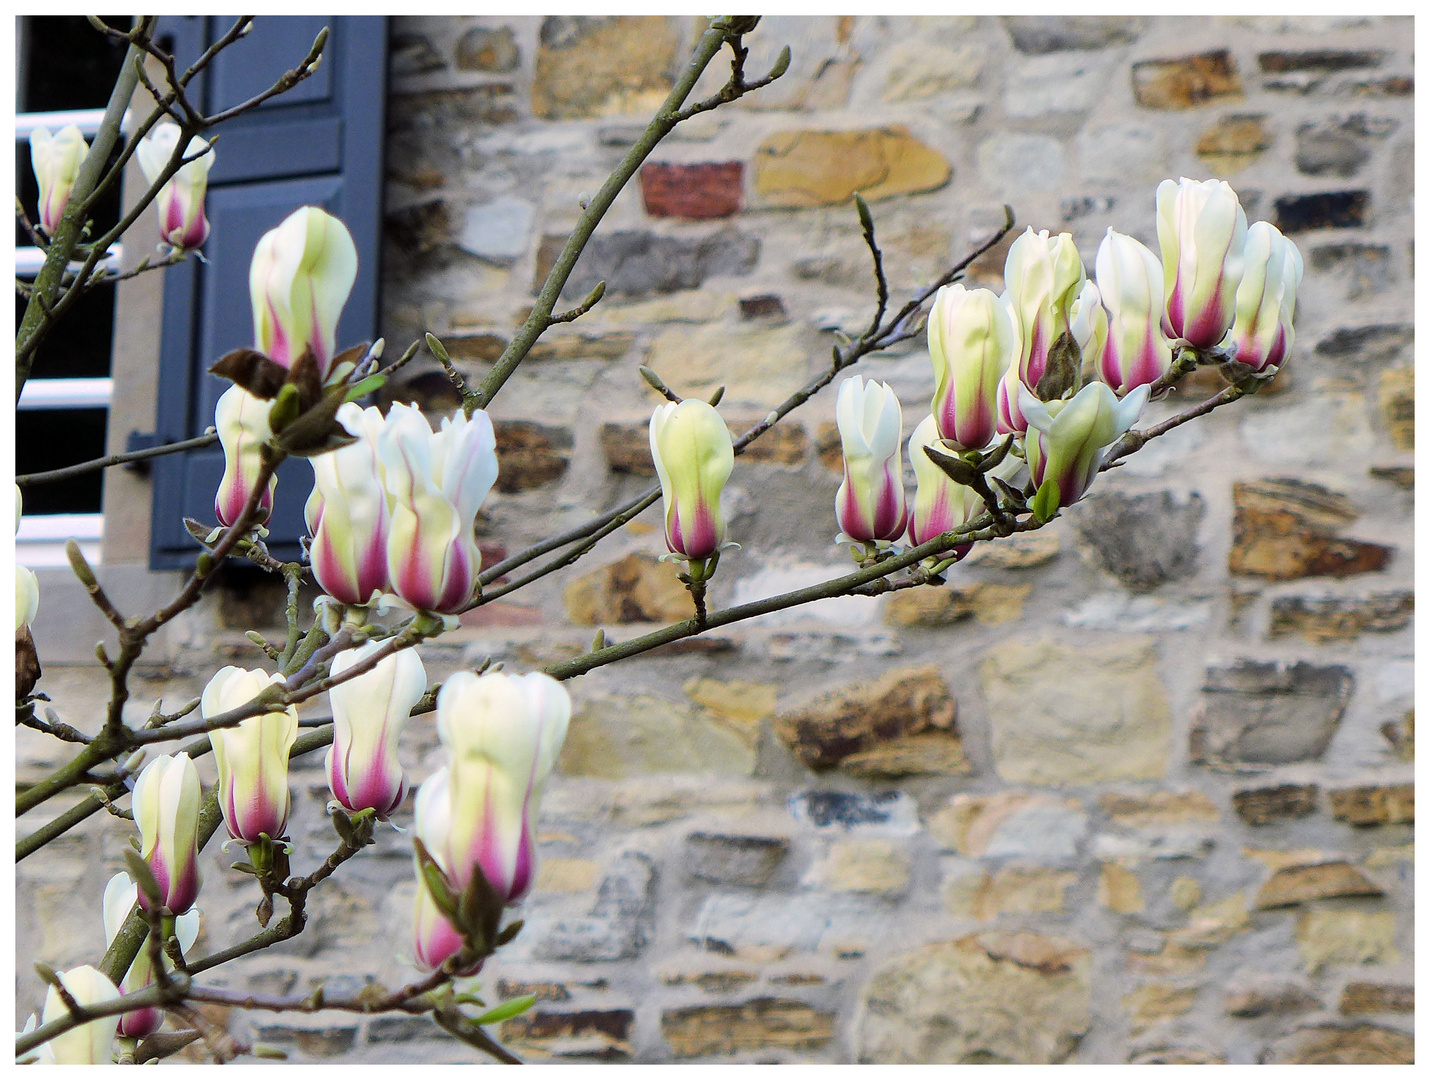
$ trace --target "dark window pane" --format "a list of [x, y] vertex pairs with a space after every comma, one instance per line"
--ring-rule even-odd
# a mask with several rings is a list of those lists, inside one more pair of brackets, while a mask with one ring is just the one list
[[[33, 371], [35, 378], [81, 378], [106, 377], [110, 375], [112, 335], [114, 320], [115, 286], [101, 285], [87, 292], [58, 320], [42, 342], [36, 355]], [[25, 310], [26, 299], [16, 295], [16, 319], [18, 324]]]
[[[104, 456], [108, 410], [100, 409], [79, 410], [59, 410], [19, 411], [16, 415], [16, 473], [21, 474], [50, 470]], [[52, 483], [27, 486], [24, 492], [24, 510], [26, 514], [97, 513], [101, 510], [102, 471], [95, 471], [76, 478]]]
[[[26, 54], [22, 60], [20, 107], [25, 112], [94, 108], [105, 106], [123, 61], [126, 46], [107, 37], [92, 27], [84, 16], [28, 16], [25, 21], [22, 43]], [[118, 29], [127, 30], [131, 24], [131, 16], [102, 16], [105, 22]]]

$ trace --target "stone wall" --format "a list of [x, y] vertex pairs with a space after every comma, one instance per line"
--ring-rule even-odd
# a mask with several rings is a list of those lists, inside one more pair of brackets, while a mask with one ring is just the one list
[[[503, 477], [480, 522], [489, 559], [577, 523], [653, 482], [644, 426], [655, 401], [635, 370], [646, 363], [683, 395], [727, 388], [722, 410], [737, 432], [820, 370], [838, 327], [861, 327], [874, 309], [868, 263], [849, 195], [869, 198], [897, 298], [992, 234], [1008, 201], [1022, 226], [1072, 231], [1088, 264], [1108, 225], [1155, 245], [1153, 190], [1163, 177], [1227, 177], [1249, 211], [1293, 235], [1307, 261], [1293, 361], [1269, 390], [1148, 446], [1042, 533], [983, 545], [938, 588], [836, 601], [733, 626], [570, 683], [577, 714], [542, 816], [542, 868], [522, 934], [484, 976], [494, 996], [533, 992], [541, 1001], [502, 1035], [528, 1058], [660, 1061], [1391, 1062], [1412, 1060], [1413, 691], [1412, 24], [1406, 18], [972, 18], [766, 18], [748, 42], [756, 75], [789, 43], [790, 73], [766, 91], [679, 128], [620, 197], [574, 272], [564, 304], [604, 278], [607, 298], [586, 318], [548, 334], [494, 404]], [[384, 330], [397, 347], [430, 328], [474, 379], [500, 354], [579, 213], [665, 92], [699, 26], [689, 19], [403, 19], [393, 20]], [[490, 606], [424, 653], [433, 680], [490, 657], [522, 671], [584, 651], [598, 626], [616, 641], [688, 612], [651, 511], [571, 568]], [[850, 566], [833, 544], [838, 451], [828, 390], [740, 458], [727, 494], [733, 539], [710, 594], [723, 606], [813, 582]], [[389, 833], [315, 894], [316, 928], [296, 944], [224, 968], [230, 986], [295, 991], [340, 971], [403, 979], [413, 883], [407, 838]], [[94, 956], [102, 880], [119, 867], [124, 826], [95, 820], [62, 844], [63, 857], [20, 864], [19, 940], [55, 965]], [[321, 1015], [232, 1021], [298, 1059], [467, 1061], [470, 1054], [423, 1019]], [[277, 597], [251, 583], [218, 594], [177, 632], [142, 697], [194, 695], [216, 663], [258, 661], [241, 630], [277, 617]], [[213, 859], [203, 895], [209, 948], [249, 932], [254, 886]], [[857, 369], [896, 387], [911, 431], [933, 389], [927, 353], [916, 340]], [[294, 772], [297, 866], [331, 848], [320, 759]], [[59, 712], [85, 715], [104, 691], [91, 672], [55, 665], [46, 674]], [[441, 371], [414, 365], [399, 394], [439, 409], [452, 407]], [[403, 752], [417, 779], [436, 766], [431, 717], [413, 721]], [[999, 288], [1006, 242], [972, 268], [969, 282]], [[1158, 420], [1216, 385], [1199, 379], [1146, 414]], [[21, 1017], [38, 999], [38, 980], [20, 972]], [[39, 743], [23, 740], [22, 774], [41, 765]]]

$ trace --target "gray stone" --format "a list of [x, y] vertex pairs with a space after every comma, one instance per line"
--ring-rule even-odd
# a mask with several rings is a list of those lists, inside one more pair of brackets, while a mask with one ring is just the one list
[[790, 846], [785, 838], [775, 837], [694, 832], [686, 838], [686, 870], [694, 877], [719, 884], [744, 885], [759, 887], [767, 884], [787, 855]]
[[928, 945], [885, 961], [864, 987], [855, 1021], [855, 1061], [898, 1064], [1051, 1063], [1065, 1061], [1090, 1027], [1090, 951], [1072, 942], [1026, 932], [994, 932]]
[[873, 835], [912, 835], [919, 830], [917, 806], [906, 792], [886, 791], [868, 795], [850, 792], [809, 790], [790, 796], [789, 809], [795, 820], [807, 822], [819, 829]]
[[476, 27], [468, 30], [458, 42], [456, 53], [457, 67], [462, 70], [505, 73], [517, 70], [520, 63], [520, 54], [512, 29], [504, 26], [497, 29]]
[[1227, 666], [1208, 667], [1202, 703], [1194, 719], [1190, 734], [1191, 760], [1212, 764], [1277, 764], [1316, 759], [1326, 750], [1349, 701], [1355, 678], [1349, 668], [1341, 665], [1320, 666], [1309, 663], [1243, 661]]
[[1389, 287], [1391, 279], [1390, 248], [1384, 245], [1348, 242], [1321, 245], [1310, 250], [1310, 268], [1315, 272], [1336, 275], [1346, 283], [1348, 299], [1377, 295]]
[[371, 1043], [390, 1042], [405, 1042], [417, 1039], [438, 1038], [450, 1038], [450, 1036], [436, 1025], [428, 1016], [393, 1016], [375, 1018], [369, 1021], [366, 1034], [367, 1041]]
[[1227, 1014], [1240, 1017], [1256, 1017], [1272, 1013], [1279, 1014], [1297, 1013], [1321, 1008], [1322, 1004], [1306, 986], [1280, 977], [1272, 976], [1259, 976], [1233, 985], [1228, 991], [1224, 1002]]
[[1152, 596], [1131, 596], [1121, 592], [1095, 594], [1075, 608], [1062, 612], [1061, 621], [1069, 626], [1126, 633], [1152, 633], [1183, 630], [1209, 623], [1212, 612], [1212, 603], [1165, 600]]
[[1010, 117], [1031, 118], [1054, 113], [1084, 112], [1094, 107], [1104, 92], [1109, 74], [1108, 63], [1100, 55], [1083, 53], [1068, 53], [1036, 57], [1013, 66], [1003, 97], [1004, 112]]
[[1060, 140], [1046, 135], [1004, 132], [985, 139], [979, 147], [977, 154], [979, 171], [985, 183], [992, 189], [1019, 192], [1049, 191], [1055, 189], [1063, 182], [1066, 172], [1065, 154]]
[[1154, 125], [1135, 123], [1121, 123], [1085, 130], [1078, 136], [1077, 145], [1081, 173], [1088, 180], [1105, 183], [1122, 183], [1161, 176], [1166, 158], [1162, 130]]
[[1134, 17], [1118, 16], [1003, 16], [1001, 20], [1018, 51], [1027, 54], [1041, 54], [1064, 50], [1093, 50], [1134, 41], [1139, 37], [1143, 20]]
[[352, 1048], [356, 1041], [358, 1022], [354, 1019], [348, 1022], [334, 1023], [330, 1022], [306, 1026], [283, 1024], [257, 1025], [254, 1030], [255, 1041], [260, 1042], [293, 1045], [306, 1057], [329, 1057], [344, 1053]]
[[626, 853], [617, 859], [600, 885], [596, 902], [586, 917], [556, 920], [546, 928], [532, 949], [537, 960], [587, 962], [631, 959], [638, 955], [647, 942], [653, 925], [656, 872], [653, 862], [646, 856], [636, 853]]
[[1414, 331], [1410, 324], [1394, 323], [1337, 328], [1316, 343], [1315, 354], [1331, 359], [1353, 361], [1356, 365], [1391, 362], [1402, 357], [1413, 347]]
[[404, 33], [394, 34], [391, 44], [391, 57], [390, 62], [392, 74], [396, 76], [409, 76], [425, 74], [444, 69], [448, 65], [423, 35]]
[[466, 212], [462, 230], [457, 242], [459, 247], [473, 255], [501, 265], [508, 265], [525, 254], [535, 210], [530, 203], [516, 197], [504, 197], [490, 202], [469, 207]]
[[1203, 499], [1195, 493], [1181, 500], [1168, 491], [1140, 494], [1106, 493], [1089, 496], [1068, 515], [1100, 565], [1133, 589], [1148, 589], [1195, 573], [1200, 552], [1196, 537], [1204, 511]]
[[825, 947], [841, 949], [877, 939], [890, 907], [872, 898], [852, 894], [796, 896], [724, 892], [713, 894], [702, 904], [687, 937], [701, 948], [712, 952], [755, 960], [775, 959], [796, 952], [813, 952]]
[[1298, 128], [1295, 159], [1297, 168], [1304, 174], [1316, 176], [1351, 177], [1371, 158], [1372, 150], [1365, 135], [1364, 126], [1351, 123], [1318, 122], [1303, 124]]
[[[562, 297], [579, 300], [585, 297], [598, 281], [605, 280], [608, 295], [641, 296], [697, 288], [714, 275], [747, 275], [754, 269], [760, 250], [760, 240], [729, 227], [699, 238], [671, 237], [643, 231], [621, 231], [593, 237], [575, 266]], [[543, 280], [566, 238], [544, 236], [536, 274], [538, 284]]]

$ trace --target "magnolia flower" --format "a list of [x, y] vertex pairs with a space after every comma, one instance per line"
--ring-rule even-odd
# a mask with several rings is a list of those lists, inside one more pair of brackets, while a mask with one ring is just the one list
[[836, 404], [836, 416], [843, 449], [844, 478], [836, 495], [836, 515], [841, 531], [836, 542], [865, 543], [896, 540], [903, 535], [908, 515], [902, 481], [901, 438], [901, 407], [891, 387], [884, 383], [866, 382], [857, 374], [841, 383]]
[[1056, 342], [1070, 330], [1070, 308], [1087, 278], [1071, 235], [1065, 232], [1052, 237], [1046, 230], [1036, 233], [1030, 228], [1011, 245], [1005, 265], [1005, 292], [1002, 297], [1012, 310], [1020, 341], [1016, 363], [1010, 365], [998, 387], [997, 402], [999, 413], [997, 431], [1001, 434], [1025, 432], [1027, 424], [1018, 407], [1018, 385], [1034, 390], [1047, 370], [1049, 354]]
[[[1068, 506], [1082, 498], [1094, 479], [1103, 460], [1105, 448], [1117, 440], [1136, 420], [1150, 395], [1150, 388], [1145, 384], [1134, 389], [1120, 402], [1107, 385], [1092, 381], [1070, 399], [1043, 403], [1024, 390], [1019, 404], [1030, 425], [1025, 450], [1033, 484], [1039, 491], [1038, 499], [1049, 498], [1048, 512], [1039, 517], [1049, 517], [1052, 509]], [[1044, 485], [1052, 485], [1049, 496], [1043, 496]]]
[[[215, 498], [215, 513], [222, 525], [229, 526], [237, 521], [253, 490], [262, 466], [262, 446], [271, 436], [268, 420], [270, 404], [233, 385], [220, 396], [215, 409], [215, 424], [224, 452], [225, 470]], [[267, 490], [260, 499], [253, 524], [263, 524], [271, 515], [277, 476], [269, 477]]]
[[477, 588], [482, 557], [473, 532], [477, 513], [498, 475], [494, 431], [487, 413], [477, 410], [469, 419], [461, 412], [443, 420], [439, 431], [434, 433], [418, 408], [395, 402], [378, 437], [378, 452], [391, 513], [386, 552], [388, 577], [393, 592], [416, 609], [444, 613], [457, 613], [471, 600]]
[[[265, 836], [275, 840], [283, 836], [291, 803], [288, 785], [288, 756], [298, 732], [297, 708], [291, 706], [244, 719], [236, 726], [211, 731], [209, 735], [219, 775], [219, 806], [231, 837], [246, 844]], [[228, 666], [215, 673], [201, 696], [201, 716], [207, 719], [247, 704], [271, 684], [284, 682], [283, 675]]]
[[39, 223], [48, 234], [53, 235], [58, 226], [70, 194], [89, 148], [78, 126], [70, 123], [53, 136], [48, 129], [42, 127], [34, 129], [30, 136], [31, 160], [39, 191], [38, 207]]
[[1294, 341], [1293, 318], [1297, 293], [1303, 272], [1302, 258], [1296, 245], [1267, 222], [1259, 221], [1249, 227], [1245, 249], [1245, 271], [1236, 297], [1235, 318], [1230, 337], [1236, 361], [1258, 372], [1276, 371], [1285, 361]]
[[1224, 338], [1234, 319], [1236, 294], [1243, 275], [1243, 250], [1247, 234], [1246, 216], [1233, 189], [1223, 180], [1209, 180], [1199, 183], [1183, 177], [1178, 183], [1167, 179], [1157, 187], [1157, 229], [1162, 258], [1166, 303], [1164, 329], [1169, 337], [1182, 340], [1197, 349], [1213, 348]]
[[356, 278], [358, 258], [351, 236], [341, 221], [315, 206], [303, 206], [262, 237], [254, 251], [249, 278], [256, 348], [284, 367], [290, 367], [306, 349], [311, 349], [320, 373], [326, 377], [335, 349], [337, 323]]
[[1167, 373], [1172, 363], [1172, 349], [1162, 330], [1163, 292], [1162, 269], [1155, 255], [1137, 240], [1109, 228], [1096, 257], [1097, 288], [1108, 313], [1104, 344], [1095, 359], [1099, 376], [1120, 398], [1139, 386], [1151, 384]]
[[384, 593], [388, 584], [387, 550], [390, 516], [378, 441], [387, 424], [376, 406], [364, 409], [351, 401], [338, 408], [337, 419], [358, 442], [309, 458], [316, 482], [305, 507], [305, 516], [312, 539], [310, 558], [314, 576], [326, 594], [345, 604], [367, 604], [375, 593]]
[[[448, 850], [452, 824], [449, 769], [443, 767], [421, 785], [416, 798], [414, 833], [446, 875], [452, 876], [451, 862]], [[419, 866], [414, 908], [414, 941], [416, 962], [425, 970], [435, 970], [463, 947], [462, 935], [441, 913], [431, 895]], [[458, 973], [464, 975], [477, 974], [483, 963], [479, 961]]]
[[713, 407], [702, 401], [691, 399], [656, 407], [650, 422], [650, 448], [662, 490], [667, 548], [672, 555], [694, 562], [705, 560], [718, 553], [726, 542], [726, 524], [720, 509], [720, 495], [733, 469], [733, 444], [725, 422]]
[[[209, 226], [203, 209], [209, 171], [214, 162], [213, 152], [207, 152], [210, 144], [196, 135], [188, 144], [184, 156], [194, 159], [182, 166], [160, 189], [156, 201], [161, 237], [175, 248], [189, 250], [199, 248], [209, 236]], [[144, 177], [151, 185], [157, 181], [172, 158], [181, 136], [179, 126], [164, 122], [152, 129], [136, 148], [135, 155]]]
[[935, 388], [931, 407], [939, 436], [957, 449], [981, 450], [993, 440], [997, 430], [998, 383], [1017, 362], [1020, 347], [1017, 319], [1006, 301], [987, 289], [966, 290], [961, 283], [939, 288], [928, 317], [928, 346], [935, 376]]
[[445, 681], [437, 697], [437, 733], [449, 755], [450, 826], [447, 839], [448, 871], [458, 888], [465, 888], [478, 865], [498, 895], [511, 904], [524, 896], [534, 882], [536, 866], [535, 827], [540, 800], [566, 735], [571, 707], [569, 695], [558, 681], [540, 672], [517, 676], [495, 673], [480, 675], [460, 671]]
[[[908, 525], [908, 539], [911, 546], [919, 546], [940, 535], [964, 524], [981, 514], [985, 508], [982, 498], [972, 489], [953, 480], [924, 453], [926, 446], [941, 450], [936, 417], [930, 416], [921, 421], [908, 441], [908, 454], [918, 483]], [[953, 545], [951, 550], [961, 559], [974, 546], [970, 543]]]
[[[16, 633], [29, 626], [37, 613], [39, 598], [38, 580], [33, 571], [16, 563], [15, 568], [15, 629]], [[15, 487], [15, 530], [18, 534], [23, 508], [23, 497], [18, 483]]]
[[202, 793], [197, 770], [186, 753], [159, 756], [145, 766], [136, 779], [132, 800], [134, 819], [141, 835], [140, 853], [150, 868], [158, 885], [160, 906], [176, 916], [188, 911], [197, 897], [201, 882], [198, 860], [198, 830]]
[[[78, 1026], [48, 1041], [47, 1045], [54, 1064], [67, 1065], [107, 1064], [113, 1063], [113, 1042], [119, 1022], [119, 1015], [110, 1015]], [[108, 978], [92, 966], [84, 965], [59, 974], [60, 981], [74, 1001], [83, 1007], [110, 1001], [119, 997], [119, 991]], [[69, 1016], [69, 1009], [54, 986], [48, 989], [40, 1026]]]
[[[397, 753], [398, 738], [409, 713], [425, 693], [427, 679], [424, 666], [414, 649], [405, 649], [383, 658], [373, 669], [329, 689], [334, 723], [333, 743], [324, 762], [334, 798], [352, 813], [371, 808], [384, 820], [403, 801], [407, 785]], [[330, 665], [334, 677], [375, 653], [383, 644], [375, 641], [338, 654]]]
[[[103, 916], [107, 946], [113, 942], [138, 900], [138, 886], [122, 871], [109, 880], [103, 896]], [[162, 1024], [163, 1015], [158, 1008], [146, 1008], [125, 1013], [120, 1018], [117, 1030], [120, 1036], [143, 1039], [158, 1030]], [[148, 949], [140, 947], [119, 987], [121, 994], [131, 993], [148, 985], [153, 981], [153, 971]], [[186, 955], [197, 939], [201, 914], [198, 909], [192, 909], [175, 918], [174, 931], [182, 953]]]

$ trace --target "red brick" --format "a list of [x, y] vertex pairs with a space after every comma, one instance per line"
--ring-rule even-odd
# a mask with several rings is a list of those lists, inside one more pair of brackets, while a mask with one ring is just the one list
[[661, 163], [647, 163], [639, 170], [643, 201], [647, 213], [655, 217], [674, 217], [690, 219], [710, 219], [732, 216], [743, 207], [743, 164], [737, 161], [687, 164]]

